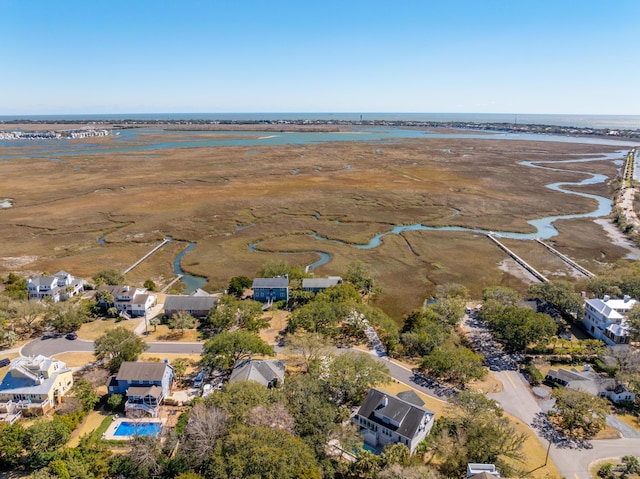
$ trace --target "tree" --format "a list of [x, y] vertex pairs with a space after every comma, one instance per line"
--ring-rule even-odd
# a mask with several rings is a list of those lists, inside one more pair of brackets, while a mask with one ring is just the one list
[[61, 333], [69, 333], [78, 330], [84, 323], [89, 321], [89, 318], [81, 303], [74, 303], [65, 302], [52, 305], [50, 325], [57, 331]]
[[228, 287], [228, 294], [236, 297], [241, 298], [244, 294], [245, 289], [251, 288], [252, 284], [252, 280], [245, 276], [238, 276], [231, 278]]
[[101, 336], [97, 338], [94, 344], [95, 353], [97, 360], [108, 360], [107, 367], [111, 373], [117, 372], [123, 361], [136, 361], [141, 353], [150, 347], [146, 343], [133, 332], [121, 326], [120, 326], [106, 332]]
[[161, 451], [159, 442], [155, 437], [143, 435], [134, 435], [129, 443], [129, 456], [136, 472], [137, 472], [137, 477], [146, 478], [157, 475], [161, 470], [162, 463], [160, 459]]
[[149, 279], [148, 279], [144, 281], [143, 286], [146, 289], [153, 292], [157, 290], [157, 286], [153, 280]]
[[443, 380], [452, 382], [462, 387], [469, 381], [473, 379], [481, 379], [486, 375], [486, 371], [483, 366], [483, 357], [475, 353], [465, 346], [457, 345], [451, 342], [448, 342], [443, 345], [437, 347], [423, 357], [421, 364], [421, 368], [427, 371], [433, 376]]
[[264, 478], [295, 479], [300, 478], [321, 479], [320, 468], [312, 449], [300, 438], [288, 432], [281, 430], [274, 430], [264, 427], [250, 427], [242, 425], [238, 425], [228, 434], [216, 443], [216, 447], [205, 470], [205, 476], [212, 479], [243, 478]]
[[87, 412], [93, 409], [99, 402], [101, 397], [95, 391], [92, 384], [88, 381], [84, 379], [78, 379], [74, 384], [72, 390], [74, 395], [80, 402], [84, 411]]
[[26, 301], [17, 304], [16, 316], [19, 318], [19, 325], [25, 332], [29, 336], [39, 329], [45, 313], [45, 308], [42, 303], [35, 301]]
[[27, 454], [29, 466], [34, 469], [44, 467], [54, 456], [55, 451], [66, 443], [70, 436], [70, 432], [66, 424], [58, 417], [54, 417], [53, 421], [40, 420], [28, 428], [25, 435], [25, 447]]
[[640, 341], [640, 302], [638, 302], [628, 311], [626, 317], [626, 321], [631, 339], [633, 341]]
[[483, 301], [493, 300], [497, 302], [504, 307], [509, 306], [516, 306], [521, 300], [520, 294], [516, 291], [508, 287], [495, 286], [483, 289]]
[[226, 370], [229, 375], [238, 360], [250, 358], [253, 354], [270, 355], [274, 354], [273, 348], [255, 334], [244, 330], [229, 332], [223, 332], [215, 336], [204, 344], [203, 359], [203, 363], [208, 366], [214, 368], [218, 368]]
[[299, 331], [286, 335], [284, 340], [287, 350], [293, 354], [301, 358], [306, 370], [308, 370], [311, 364], [315, 363], [322, 357], [328, 354], [330, 350], [330, 344], [322, 335], [315, 333], [303, 331]]
[[94, 283], [97, 285], [105, 284], [114, 286], [116, 285], [120, 285], [125, 283], [125, 279], [124, 275], [113, 269], [107, 269], [97, 272], [93, 277]]
[[609, 411], [609, 407], [606, 400], [583, 391], [569, 388], [557, 388], [553, 390], [552, 395], [556, 400], [554, 410], [550, 412], [550, 416], [557, 419], [558, 426], [564, 430], [567, 430], [570, 436], [583, 436], [587, 438], [595, 436], [606, 424], [606, 417]]
[[184, 333], [184, 329], [191, 329], [195, 327], [196, 322], [196, 318], [188, 313], [183, 311], [179, 311], [171, 316], [169, 319], [169, 329], [179, 329], [182, 336]]
[[350, 283], [365, 296], [368, 296], [377, 292], [376, 287], [375, 280], [372, 274], [364, 264], [359, 261], [348, 263], [347, 269], [344, 275], [344, 280]]
[[287, 328], [287, 332], [292, 333], [301, 328], [309, 332], [317, 333], [329, 336], [336, 336], [339, 332], [338, 323], [347, 317], [351, 309], [340, 303], [333, 303], [320, 299], [316, 299], [294, 311], [290, 317]]
[[250, 425], [256, 427], [267, 427], [276, 430], [283, 430], [292, 433], [294, 432], [295, 420], [284, 405], [280, 403], [276, 403], [271, 405], [259, 405], [252, 409], [247, 422]]
[[564, 314], [568, 315], [578, 313], [582, 307], [582, 299], [580, 295], [575, 292], [573, 284], [567, 281], [561, 280], [555, 280], [534, 284], [529, 287], [528, 294], [531, 296], [553, 304]]
[[262, 313], [262, 307], [261, 303], [251, 300], [247, 300], [241, 301], [230, 295], [223, 295], [220, 299], [218, 306], [211, 310], [207, 318], [207, 325], [215, 331], [221, 331], [230, 329], [235, 326], [251, 331], [256, 331], [269, 325], [261, 319]]
[[403, 466], [407, 466], [410, 464], [411, 456], [411, 452], [404, 444], [400, 443], [393, 444], [388, 444], [383, 450], [381, 457], [384, 467], [390, 466], [396, 464]]
[[107, 400], [107, 404], [108, 408], [112, 411], [115, 411], [120, 410], [123, 404], [124, 396], [120, 394], [110, 394]]
[[26, 431], [22, 424], [17, 422], [13, 424], [9, 424], [8, 422], [0, 421], [0, 469], [10, 469], [18, 465], [24, 451], [24, 447]]
[[154, 332], [158, 331], [157, 330], [157, 326], [161, 324], [161, 322], [159, 318], [155, 317], [149, 320], [149, 324], [153, 326], [154, 328]]
[[305, 271], [304, 266], [292, 265], [285, 261], [281, 260], [272, 260], [262, 265], [258, 272], [258, 277], [265, 278], [281, 277], [287, 275], [290, 280], [300, 280], [309, 276]]
[[213, 405], [207, 406], [202, 403], [196, 403], [189, 413], [189, 420], [185, 429], [182, 449], [191, 457], [195, 458], [199, 464], [201, 464], [214, 452], [216, 440], [222, 437], [226, 433], [229, 421], [229, 415], [222, 409]]
[[519, 477], [512, 467], [505, 462], [503, 458], [523, 460], [522, 447], [527, 435], [523, 433], [519, 433], [505, 416], [496, 401], [486, 398], [484, 394], [464, 391], [450, 399], [446, 414], [438, 419], [428, 439], [438, 460], [440, 473], [449, 477], [458, 477], [464, 474], [468, 462], [495, 463], [504, 477]]
[[27, 282], [25, 278], [17, 276], [13, 273], [9, 273], [7, 281], [5, 282], [4, 293], [7, 296], [15, 300], [24, 301], [28, 299]]
[[636, 474], [640, 474], [640, 461], [637, 456], [627, 455], [622, 457], [622, 462], [625, 466], [624, 475], [625, 476]]
[[187, 359], [179, 358], [174, 361], [172, 365], [176, 378], [181, 379], [183, 378], [186, 373], [187, 367], [188, 366]]
[[531, 344], [547, 341], [557, 332], [557, 326], [553, 318], [543, 313], [537, 313], [531, 309], [526, 307], [521, 308], [516, 306], [500, 307], [497, 302], [489, 300], [490, 308], [482, 308], [481, 317], [485, 320], [492, 331], [495, 339], [511, 352], [522, 352]]
[[327, 368], [326, 380], [330, 397], [338, 405], [352, 406], [361, 403], [370, 388], [389, 380], [390, 375], [387, 367], [383, 362], [375, 360], [367, 354], [349, 352], [333, 357]]

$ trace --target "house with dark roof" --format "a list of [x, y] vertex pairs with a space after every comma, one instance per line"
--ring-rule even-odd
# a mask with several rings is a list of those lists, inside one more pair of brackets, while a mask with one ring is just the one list
[[253, 295], [254, 300], [265, 303], [270, 303], [282, 300], [288, 301], [289, 297], [289, 279], [286, 277], [280, 277], [276, 278], [255, 278], [252, 283]]
[[10, 366], [0, 385], [0, 411], [10, 422], [12, 417], [23, 415], [42, 415], [52, 411], [64, 395], [68, 394], [73, 385], [72, 371], [60, 360], [39, 355], [34, 357], [20, 357], [12, 360]]
[[302, 281], [302, 287], [303, 291], [317, 293], [326, 289], [343, 283], [342, 277], [337, 276], [332, 276], [325, 278], [304, 278]]
[[229, 382], [235, 382], [245, 380], [255, 381], [263, 385], [269, 389], [283, 383], [285, 376], [285, 360], [260, 360], [246, 359], [240, 361], [235, 365], [229, 380]]
[[[137, 288], [126, 285], [100, 285], [97, 291], [108, 291], [114, 297], [114, 301], [113, 305], [119, 312], [124, 313], [132, 317], [137, 317], [144, 316], [149, 312], [151, 308], [157, 304], [157, 296], [153, 294], [149, 294], [145, 288]], [[104, 302], [99, 301], [100, 304], [104, 306]]]
[[166, 295], [164, 305], [165, 314], [170, 317], [177, 313], [182, 312], [190, 314], [191, 316], [199, 318], [206, 317], [209, 313], [217, 304], [217, 297], [212, 296], [178, 295]]
[[121, 394], [126, 396], [125, 411], [128, 416], [138, 416], [146, 413], [154, 417], [158, 417], [159, 407], [165, 397], [169, 396], [174, 376], [173, 367], [165, 360], [164, 362], [123, 362], [117, 374], [111, 377], [108, 384], [108, 394]]
[[73, 296], [79, 293], [83, 290], [84, 280], [75, 278], [70, 274], [62, 270], [50, 276], [37, 276], [27, 279], [28, 300], [40, 301], [48, 299], [55, 303]]
[[604, 377], [599, 374], [592, 371], [586, 365], [583, 371], [579, 371], [573, 367], [571, 370], [560, 368], [557, 370], [550, 369], [544, 379], [548, 382], [560, 386], [583, 391], [601, 397], [607, 398], [615, 403], [622, 402], [633, 402], [635, 399], [635, 394], [613, 378]]
[[430, 432], [434, 424], [435, 413], [417, 404], [413, 395], [404, 395], [405, 399], [377, 389], [371, 389], [357, 413], [353, 416], [352, 420], [358, 427], [360, 432], [364, 437], [364, 443], [375, 448], [381, 448], [389, 444], [402, 443], [413, 453], [418, 445]]

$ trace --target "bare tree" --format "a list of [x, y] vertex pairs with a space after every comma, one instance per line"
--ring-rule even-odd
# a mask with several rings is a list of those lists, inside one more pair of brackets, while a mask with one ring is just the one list
[[310, 364], [318, 360], [322, 357], [329, 353], [331, 349], [328, 341], [321, 335], [317, 333], [299, 331], [292, 334], [288, 334], [285, 338], [285, 343], [288, 351], [297, 356], [301, 357], [306, 368], [308, 369]]
[[161, 461], [159, 460], [160, 452], [160, 442], [156, 437], [141, 435], [135, 435], [130, 442], [130, 448], [129, 455], [133, 464], [141, 477], [151, 477], [159, 474], [161, 467]]
[[249, 424], [253, 426], [263, 426], [278, 430], [285, 430], [289, 432], [293, 432], [295, 425], [295, 421], [293, 417], [286, 408], [285, 406], [279, 403], [268, 406], [257, 406], [252, 410], [248, 420]]
[[215, 406], [206, 406], [202, 403], [198, 403], [190, 410], [188, 423], [185, 429], [185, 439], [184, 448], [188, 451], [191, 456], [203, 461], [213, 452], [216, 440], [225, 434], [229, 421], [227, 413], [223, 410]]

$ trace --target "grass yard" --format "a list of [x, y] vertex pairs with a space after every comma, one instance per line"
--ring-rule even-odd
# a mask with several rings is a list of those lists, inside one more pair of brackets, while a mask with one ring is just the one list
[[116, 322], [114, 318], [107, 319], [97, 319], [89, 323], [84, 323], [77, 332], [79, 339], [94, 341], [95, 340], [106, 332], [117, 327], [124, 327], [132, 331], [136, 328], [141, 320], [139, 319], [124, 320]]
[[[83, 435], [90, 434], [97, 430], [101, 425], [106, 423], [107, 427], [110, 423], [114, 415], [106, 412], [103, 408], [99, 411], [90, 411], [82, 422], [73, 432], [67, 446], [71, 448], [78, 446], [80, 439]], [[100, 434], [106, 430], [106, 426]]]
[[53, 356], [56, 358], [66, 363], [67, 366], [71, 368], [75, 367], [79, 367], [87, 365], [96, 361], [96, 358], [93, 352], [66, 352]]
[[197, 342], [202, 341], [200, 334], [196, 329], [186, 329], [183, 331], [176, 329], [172, 330], [166, 325], [158, 325], [157, 327], [150, 325], [148, 327], [149, 334], [142, 336], [145, 342], [159, 342], [163, 341], [182, 342]]

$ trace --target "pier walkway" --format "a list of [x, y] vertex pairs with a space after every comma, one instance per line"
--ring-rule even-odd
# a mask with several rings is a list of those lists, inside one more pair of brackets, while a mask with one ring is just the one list
[[162, 242], [141, 258], [129, 267], [123, 271], [123, 274], [126, 274], [132, 270], [158, 250], [166, 244], [170, 242], [172, 240], [165, 238]]
[[491, 234], [487, 234], [487, 237], [493, 241], [497, 245], [519, 264], [535, 277], [542, 282], [548, 282], [548, 279], [512, 251], [499, 241]]
[[579, 265], [575, 262], [538, 238], [534, 239], [540, 244], [546, 248], [552, 253], [557, 256], [570, 266], [588, 278], [592, 278], [596, 275]]

